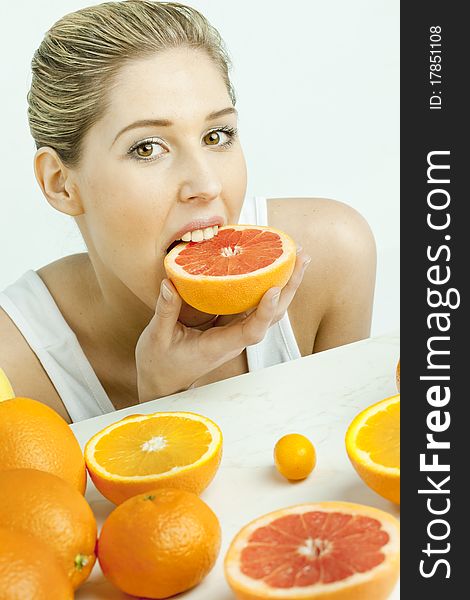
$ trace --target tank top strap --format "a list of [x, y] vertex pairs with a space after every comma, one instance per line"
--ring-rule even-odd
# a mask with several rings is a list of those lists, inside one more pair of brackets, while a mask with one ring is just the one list
[[245, 200], [240, 213], [239, 222], [241, 224], [254, 224], [266, 226], [268, 225], [267, 210], [267, 205], [266, 198], [262, 196], [247, 196]]
[[0, 305], [16, 326], [40, 362], [60, 397], [72, 421], [78, 421], [107, 413], [115, 409], [79, 344], [76, 336], [63, 317], [47, 287], [35, 271], [29, 270], [14, 283], [0, 292]]
[[266, 197], [260, 196], [254, 196], [254, 203], [256, 214], [256, 224], [264, 226], [268, 226], [267, 198]]
[[[280, 320], [269, 328], [264, 338], [261, 342], [247, 347], [246, 352], [249, 371], [256, 371], [280, 363], [300, 358], [301, 355], [287, 311]], [[267, 197], [255, 195], [246, 197], [239, 219], [239, 224], [253, 224], [265, 226], [269, 225], [268, 220]]]

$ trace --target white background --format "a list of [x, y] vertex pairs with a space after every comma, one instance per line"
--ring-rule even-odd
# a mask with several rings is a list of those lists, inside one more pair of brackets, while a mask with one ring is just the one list
[[[378, 269], [372, 335], [397, 329], [399, 324], [399, 4], [398, 0], [215, 0], [187, 0], [188, 4], [202, 11], [219, 30], [227, 45], [234, 64], [232, 78], [237, 94], [241, 137], [248, 163], [249, 181], [248, 193], [276, 197], [312, 196], [334, 198], [350, 204], [364, 215], [372, 227], [378, 247]], [[35, 182], [32, 166], [34, 145], [29, 133], [26, 114], [26, 96], [30, 81], [30, 61], [45, 32], [55, 21], [66, 13], [98, 2], [75, 0], [14, 1], [2, 6], [2, 30], [0, 35], [2, 128], [0, 194], [0, 290], [29, 269], [35, 269], [62, 256], [86, 250], [73, 221], [50, 208]]]

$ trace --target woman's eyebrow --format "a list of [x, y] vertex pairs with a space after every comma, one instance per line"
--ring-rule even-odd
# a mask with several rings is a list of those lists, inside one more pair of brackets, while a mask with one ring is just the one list
[[[173, 122], [167, 119], [145, 119], [136, 121], [120, 130], [114, 139], [112, 146], [120, 136], [124, 133], [132, 129], [142, 127], [148, 126], [169, 127], [173, 125]], [[210, 121], [225, 115], [232, 114], [238, 115], [237, 110], [232, 106], [216, 111], [210, 113], [206, 116], [205, 121]]]
[[206, 116], [205, 122], [206, 121], [207, 121], [215, 119], [228, 114], [233, 114], [238, 115], [238, 113], [235, 107], [231, 106], [221, 110], [213, 112]]

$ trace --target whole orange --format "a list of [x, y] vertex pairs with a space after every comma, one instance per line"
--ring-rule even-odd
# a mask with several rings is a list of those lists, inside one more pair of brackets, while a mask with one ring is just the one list
[[0, 527], [0, 600], [23, 600], [27, 599], [42, 600], [73, 600], [73, 590], [71, 584], [51, 549], [38, 539], [32, 536]]
[[294, 433], [285, 435], [277, 441], [274, 450], [274, 459], [277, 470], [288, 480], [298, 480], [305, 479], [311, 472], [315, 466], [316, 462], [316, 451], [311, 441], [301, 434]]
[[0, 527], [2, 527], [36, 536], [51, 548], [61, 564], [75, 590], [88, 576], [96, 560], [95, 551], [97, 532], [96, 522], [92, 510], [82, 495], [67, 482], [52, 474], [34, 469], [16, 469], [0, 471]]
[[86, 471], [84, 457], [78, 441], [67, 423], [59, 414], [49, 407], [38, 401], [29, 398], [17, 397], [0, 403], [0, 437], [2, 448], [0, 455], [0, 470], [20, 468], [32, 468], [48, 472], [58, 476], [67, 481], [83, 494], [86, 487]]
[[122, 591], [135, 596], [156, 599], [165, 598], [189, 589], [201, 582], [212, 568], [220, 551], [221, 533], [218, 519], [209, 506], [194, 493], [176, 489], [164, 488], [131, 497], [118, 506], [108, 517], [103, 525], [98, 544], [98, 559], [105, 576]]

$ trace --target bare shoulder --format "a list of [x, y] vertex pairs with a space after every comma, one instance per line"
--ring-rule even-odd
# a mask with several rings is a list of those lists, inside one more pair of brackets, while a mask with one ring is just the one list
[[[322, 350], [369, 336], [375, 280], [376, 253], [374, 236], [365, 218], [355, 209], [342, 202], [323, 198], [280, 198], [268, 200], [269, 223], [289, 234], [313, 258], [296, 295], [297, 304], [292, 303], [292, 324], [297, 337], [295, 322], [300, 336], [306, 338], [305, 329], [310, 332], [307, 345], [311, 343], [310, 352]], [[306, 306], [312, 306], [310, 312], [304, 310]]]
[[346, 204], [335, 200], [320, 198], [283, 198], [268, 200], [270, 223], [289, 233], [297, 243], [301, 245], [312, 258], [313, 269], [307, 269], [310, 278], [321, 277], [323, 287], [328, 283], [335, 284], [336, 278], [344, 276], [357, 261], [373, 259], [375, 266], [375, 241], [370, 227], [365, 219], [357, 210]]
[[75, 281], [80, 281], [79, 285], [74, 286], [79, 288], [82, 283], [81, 277], [85, 266], [89, 265], [88, 253], [79, 253], [77, 254], [69, 255], [61, 258], [41, 268], [37, 271], [41, 278], [46, 284], [49, 290], [52, 287], [60, 289], [61, 293], [65, 293]]
[[320, 238], [324, 243], [330, 241], [336, 245], [340, 243], [342, 247], [355, 246], [367, 246], [374, 243], [372, 232], [366, 220], [356, 209], [340, 201], [323, 198], [312, 198], [288, 198], [268, 199], [270, 219], [273, 226], [277, 223], [299, 243], [306, 249], [315, 247], [316, 243]]
[[0, 365], [8, 377], [17, 396], [29, 397], [42, 402], [55, 410], [70, 424], [71, 420], [59, 396], [38, 359], [16, 326], [4, 310], [0, 308]]

